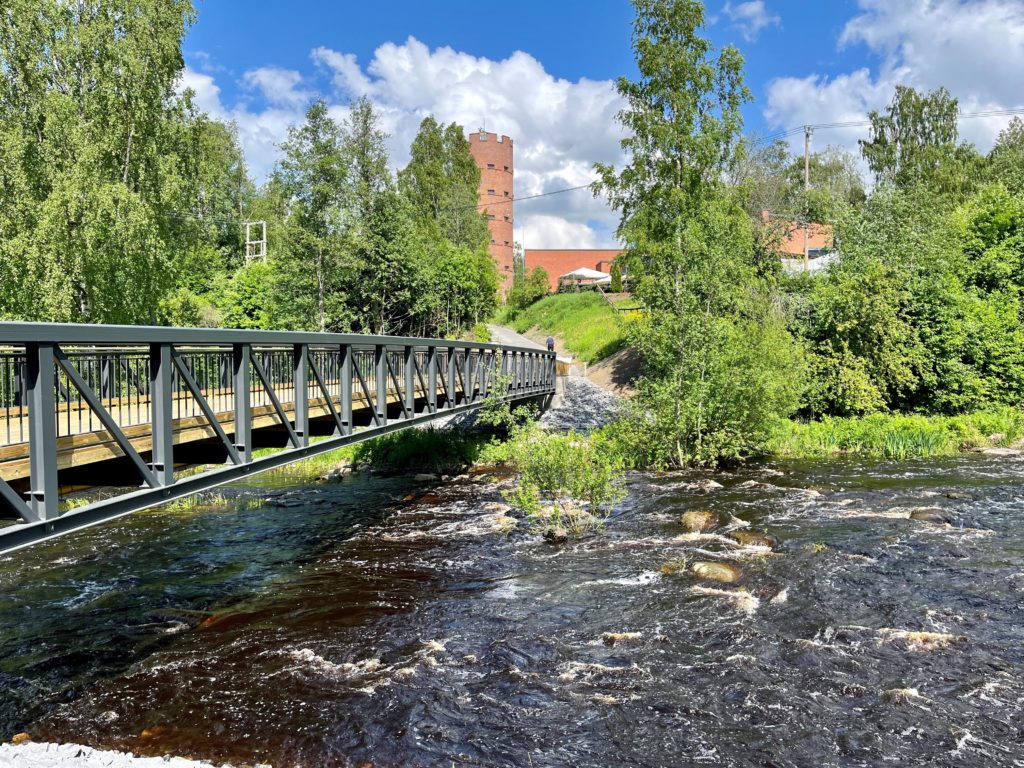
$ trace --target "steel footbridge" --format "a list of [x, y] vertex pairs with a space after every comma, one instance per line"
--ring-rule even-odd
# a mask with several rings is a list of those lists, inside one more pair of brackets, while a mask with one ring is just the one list
[[[339, 447], [479, 408], [489, 399], [546, 401], [555, 392], [555, 355], [542, 350], [463, 341], [329, 333], [26, 323], [0, 323], [0, 513], [0, 554]], [[70, 508], [65, 496], [83, 487], [126, 488], [125, 492]]]

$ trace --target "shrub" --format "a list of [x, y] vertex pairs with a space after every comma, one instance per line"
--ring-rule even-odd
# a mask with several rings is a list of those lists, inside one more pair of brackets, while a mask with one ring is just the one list
[[472, 332], [473, 340], [477, 342], [487, 343], [491, 342], [492, 338], [487, 324], [483, 323], [478, 323], [473, 326]]
[[579, 534], [600, 527], [623, 495], [621, 474], [612, 460], [601, 452], [585, 437], [571, 432], [567, 434], [543, 432], [534, 423], [516, 430], [510, 443], [509, 455], [520, 475], [518, 486], [506, 495], [508, 501], [525, 512], [536, 527], [547, 530], [563, 529], [567, 534]]
[[411, 429], [387, 434], [355, 445], [353, 463], [357, 466], [368, 466], [378, 470], [390, 472], [417, 471], [440, 473], [459, 472], [476, 461], [485, 442], [481, 435], [455, 429], [440, 429], [431, 427], [424, 429]]

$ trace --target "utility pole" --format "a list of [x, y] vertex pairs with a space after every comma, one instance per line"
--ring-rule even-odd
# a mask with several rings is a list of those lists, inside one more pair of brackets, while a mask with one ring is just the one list
[[810, 142], [813, 131], [810, 125], [804, 125], [805, 141], [804, 151], [805, 189], [805, 219], [803, 227], [804, 250], [804, 272], [809, 271], [809, 261], [808, 232], [809, 224], [807, 220], [807, 196], [810, 190], [809, 167], [809, 156]]

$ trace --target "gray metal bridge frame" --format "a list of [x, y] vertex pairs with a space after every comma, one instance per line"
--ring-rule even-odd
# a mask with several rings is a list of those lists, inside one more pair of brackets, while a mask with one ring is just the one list
[[[24, 388], [28, 418], [29, 490], [25, 499], [0, 477], [0, 506], [13, 510], [22, 522], [0, 529], [0, 554], [13, 550], [353, 443], [481, 407], [488, 397], [508, 401], [545, 398], [555, 393], [555, 355], [542, 350], [463, 341], [329, 333], [27, 323], [0, 323], [0, 345], [25, 351]], [[58, 370], [76, 391], [137, 472], [142, 488], [61, 513], [57, 461]], [[102, 358], [104, 349], [148, 350], [148, 395], [152, 440], [151, 460], [146, 462], [124, 433], [103, 400], [78, 369], [72, 354], [85, 350]], [[174, 474], [173, 405], [172, 374], [194, 399], [228, 455], [228, 465], [178, 479]], [[231, 437], [222, 427], [188, 364], [188, 353], [203, 349], [230, 350], [234, 427]], [[256, 459], [252, 454], [252, 384], [261, 384], [288, 439], [288, 448]], [[275, 392], [275, 382], [256, 352], [290, 350], [294, 411], [290, 420]], [[309, 390], [323, 394], [334, 423], [333, 436], [310, 443]], [[339, 408], [311, 351], [338, 355]], [[371, 426], [357, 430], [353, 420], [353, 395], [358, 390], [371, 408]], [[371, 386], [354, 360], [357, 353], [373, 355]], [[388, 400], [397, 396], [401, 417], [388, 419]], [[496, 391], [495, 382], [505, 383], [505, 391]]]

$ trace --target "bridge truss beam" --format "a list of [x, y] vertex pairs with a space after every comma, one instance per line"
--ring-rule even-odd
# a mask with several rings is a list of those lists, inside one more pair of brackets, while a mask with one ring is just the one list
[[[19, 520], [0, 529], [0, 554], [347, 445], [480, 407], [488, 400], [512, 401], [549, 398], [555, 391], [555, 357], [546, 351], [449, 340], [340, 334], [19, 323], [0, 323], [0, 453], [28, 449], [27, 489], [20, 494], [5, 479], [0, 461], [0, 506]], [[76, 446], [103, 442], [107, 459], [125, 458], [144, 487], [69, 510], [63, 509], [58, 474], [79, 463]], [[184, 454], [187, 441], [212, 440], [223, 449], [228, 465], [176, 478], [174, 456]], [[263, 428], [271, 420], [287, 439], [287, 446], [269, 455], [253, 457], [254, 418], [258, 410]], [[333, 433], [311, 443], [312, 408]], [[369, 424], [357, 428], [357, 411]]]

